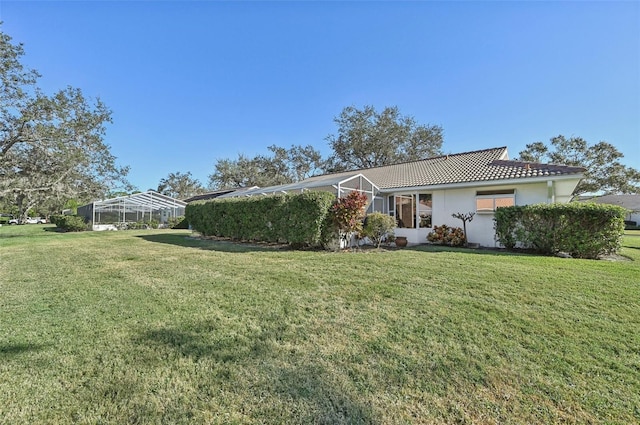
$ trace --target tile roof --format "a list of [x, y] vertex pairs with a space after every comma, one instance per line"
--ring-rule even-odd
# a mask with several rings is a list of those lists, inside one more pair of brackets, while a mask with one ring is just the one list
[[[346, 175], [361, 173], [373, 182], [381, 189], [411, 187], [489, 181], [570, 175], [579, 175], [585, 172], [585, 168], [550, 164], [543, 164], [509, 160], [506, 147], [488, 149], [441, 156], [422, 160], [340, 173], [336, 173], [335, 176]], [[305, 181], [311, 181], [322, 176], [309, 178]]]
[[624, 194], [620, 195], [606, 195], [594, 197], [585, 197], [581, 198], [581, 201], [589, 202], [593, 202], [601, 204], [608, 204], [621, 206], [630, 210], [636, 212], [640, 211], [640, 195], [632, 194]]

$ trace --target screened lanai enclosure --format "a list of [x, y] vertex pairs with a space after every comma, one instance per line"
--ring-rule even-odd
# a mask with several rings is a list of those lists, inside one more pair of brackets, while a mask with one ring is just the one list
[[103, 230], [131, 228], [141, 224], [150, 224], [167, 225], [169, 219], [184, 216], [186, 203], [154, 191], [149, 191], [105, 200], [96, 201], [78, 208], [78, 215], [82, 216], [92, 224], [93, 230]]
[[382, 211], [383, 207], [383, 198], [378, 196], [379, 188], [363, 175], [359, 173], [347, 174], [337, 174], [312, 177], [299, 182], [282, 185], [259, 188], [253, 188], [246, 190], [240, 190], [222, 195], [218, 199], [222, 198], [284, 194], [291, 193], [291, 194], [300, 193], [307, 191], [321, 191], [334, 193], [338, 197], [343, 197], [354, 191], [358, 191], [366, 195], [369, 201], [367, 212]]

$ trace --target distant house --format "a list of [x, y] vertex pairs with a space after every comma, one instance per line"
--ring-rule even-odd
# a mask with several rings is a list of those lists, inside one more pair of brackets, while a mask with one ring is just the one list
[[254, 196], [315, 190], [331, 191], [338, 196], [343, 196], [353, 190], [364, 192], [370, 200], [367, 212], [381, 212], [394, 216], [399, 224], [394, 233], [398, 236], [406, 236], [410, 243], [425, 243], [427, 235], [434, 225], [462, 226], [461, 220], [451, 217], [455, 213], [476, 212], [473, 222], [467, 224], [468, 240], [486, 246], [496, 246], [493, 217], [496, 209], [504, 206], [543, 203], [565, 203], [570, 201], [573, 191], [583, 176], [584, 168], [577, 167], [516, 161], [509, 160], [506, 147], [495, 148], [442, 156], [398, 164], [311, 177], [298, 183], [248, 190], [241, 193], [233, 192], [220, 197]]
[[629, 210], [625, 220], [636, 222], [636, 225], [640, 224], [640, 195], [628, 194], [624, 194], [622, 195], [607, 195], [591, 197], [581, 197], [580, 201], [587, 201], [602, 204], [618, 205]]

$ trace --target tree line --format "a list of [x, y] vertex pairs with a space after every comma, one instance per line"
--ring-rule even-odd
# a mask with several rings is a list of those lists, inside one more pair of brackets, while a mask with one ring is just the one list
[[360, 109], [350, 106], [343, 109], [340, 115], [334, 119], [338, 129], [337, 134], [328, 136], [326, 140], [333, 151], [328, 158], [323, 158], [319, 151], [312, 146], [292, 146], [288, 148], [273, 145], [268, 147], [271, 154], [265, 156], [261, 155], [251, 158], [241, 155], [236, 159], [222, 159], [217, 161], [209, 178], [209, 186], [218, 188], [256, 186], [269, 186], [297, 182], [313, 175], [374, 167], [435, 156], [442, 154], [443, 130], [441, 126], [418, 124], [413, 117], [402, 115], [397, 106], [387, 107], [378, 112], [372, 105]]
[[[311, 146], [292, 146], [288, 149], [273, 145], [267, 148], [273, 154], [251, 158], [241, 155], [236, 159], [217, 160], [207, 188], [189, 174], [172, 173], [157, 186], [160, 192], [177, 196], [204, 192], [208, 190], [257, 186], [262, 187], [297, 182], [313, 175], [356, 169], [367, 168], [432, 157], [442, 154], [442, 129], [437, 126], [419, 126], [414, 130], [403, 128], [402, 119], [413, 120], [412, 118], [400, 118], [397, 108], [387, 108], [379, 115], [370, 105], [362, 110], [347, 107], [337, 119], [338, 134], [327, 137], [334, 152], [329, 158], [323, 159], [318, 151]], [[523, 161], [585, 167], [584, 177], [574, 191], [573, 196], [588, 194], [640, 194], [640, 171], [622, 164], [623, 154], [613, 145], [605, 141], [592, 144], [582, 138], [559, 135], [550, 139], [548, 143], [539, 141], [526, 145], [516, 159]], [[398, 126], [392, 126], [387, 123], [379, 127], [379, 116], [395, 115]], [[399, 138], [403, 131], [407, 136]]]
[[211, 190], [257, 186], [262, 187], [280, 185], [301, 181], [314, 175], [380, 166], [442, 155], [443, 129], [437, 125], [418, 124], [413, 117], [403, 115], [397, 106], [387, 107], [378, 112], [372, 105], [360, 109], [350, 106], [343, 109], [340, 115], [334, 119], [338, 129], [337, 133], [326, 138], [333, 152], [326, 158], [313, 146], [292, 145], [288, 148], [275, 145], [267, 146], [268, 154], [251, 157], [241, 154], [235, 159], [226, 158], [217, 160], [212, 173], [206, 186], [192, 176], [190, 172], [173, 172], [159, 182], [157, 189], [161, 193], [183, 199]]
[[[24, 67], [21, 61], [24, 51], [22, 44], [14, 44], [10, 36], [0, 30], [0, 209], [16, 210], [22, 215], [37, 205], [41, 211], [54, 212], [68, 206], [115, 194], [131, 193], [136, 190], [126, 179], [129, 168], [118, 164], [105, 141], [106, 125], [111, 123], [111, 111], [101, 100], [86, 97], [79, 88], [67, 87], [51, 95], [46, 94], [37, 86], [39, 72]], [[263, 187], [297, 182], [314, 175], [381, 166], [443, 155], [443, 129], [440, 125], [420, 124], [412, 117], [401, 113], [397, 106], [388, 106], [379, 111], [373, 106], [356, 107], [348, 105], [334, 120], [338, 131], [325, 138], [332, 151], [326, 158], [312, 145], [267, 146], [267, 154], [250, 157], [240, 154], [235, 158], [217, 159], [206, 186], [194, 178], [190, 172], [172, 172], [158, 182], [157, 191], [181, 199], [212, 190], [256, 186]], [[528, 145], [518, 156], [523, 161], [547, 162], [586, 167], [585, 177], [573, 195], [598, 192], [609, 193], [640, 193], [640, 172], [621, 163], [623, 156], [612, 144], [602, 141], [592, 145], [580, 137], [567, 138], [561, 135], [551, 139], [549, 143], [537, 142]]]

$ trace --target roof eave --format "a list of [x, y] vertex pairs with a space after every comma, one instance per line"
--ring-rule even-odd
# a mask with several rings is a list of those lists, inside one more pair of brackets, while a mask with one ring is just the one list
[[465, 182], [448, 183], [433, 185], [410, 186], [387, 188], [380, 188], [380, 193], [385, 193], [403, 191], [439, 190], [442, 189], [456, 189], [474, 187], [497, 186], [501, 185], [524, 184], [564, 180], [581, 180], [584, 175], [580, 173], [578, 174], [574, 174], [547, 176], [505, 179], [487, 180], [481, 180]]

